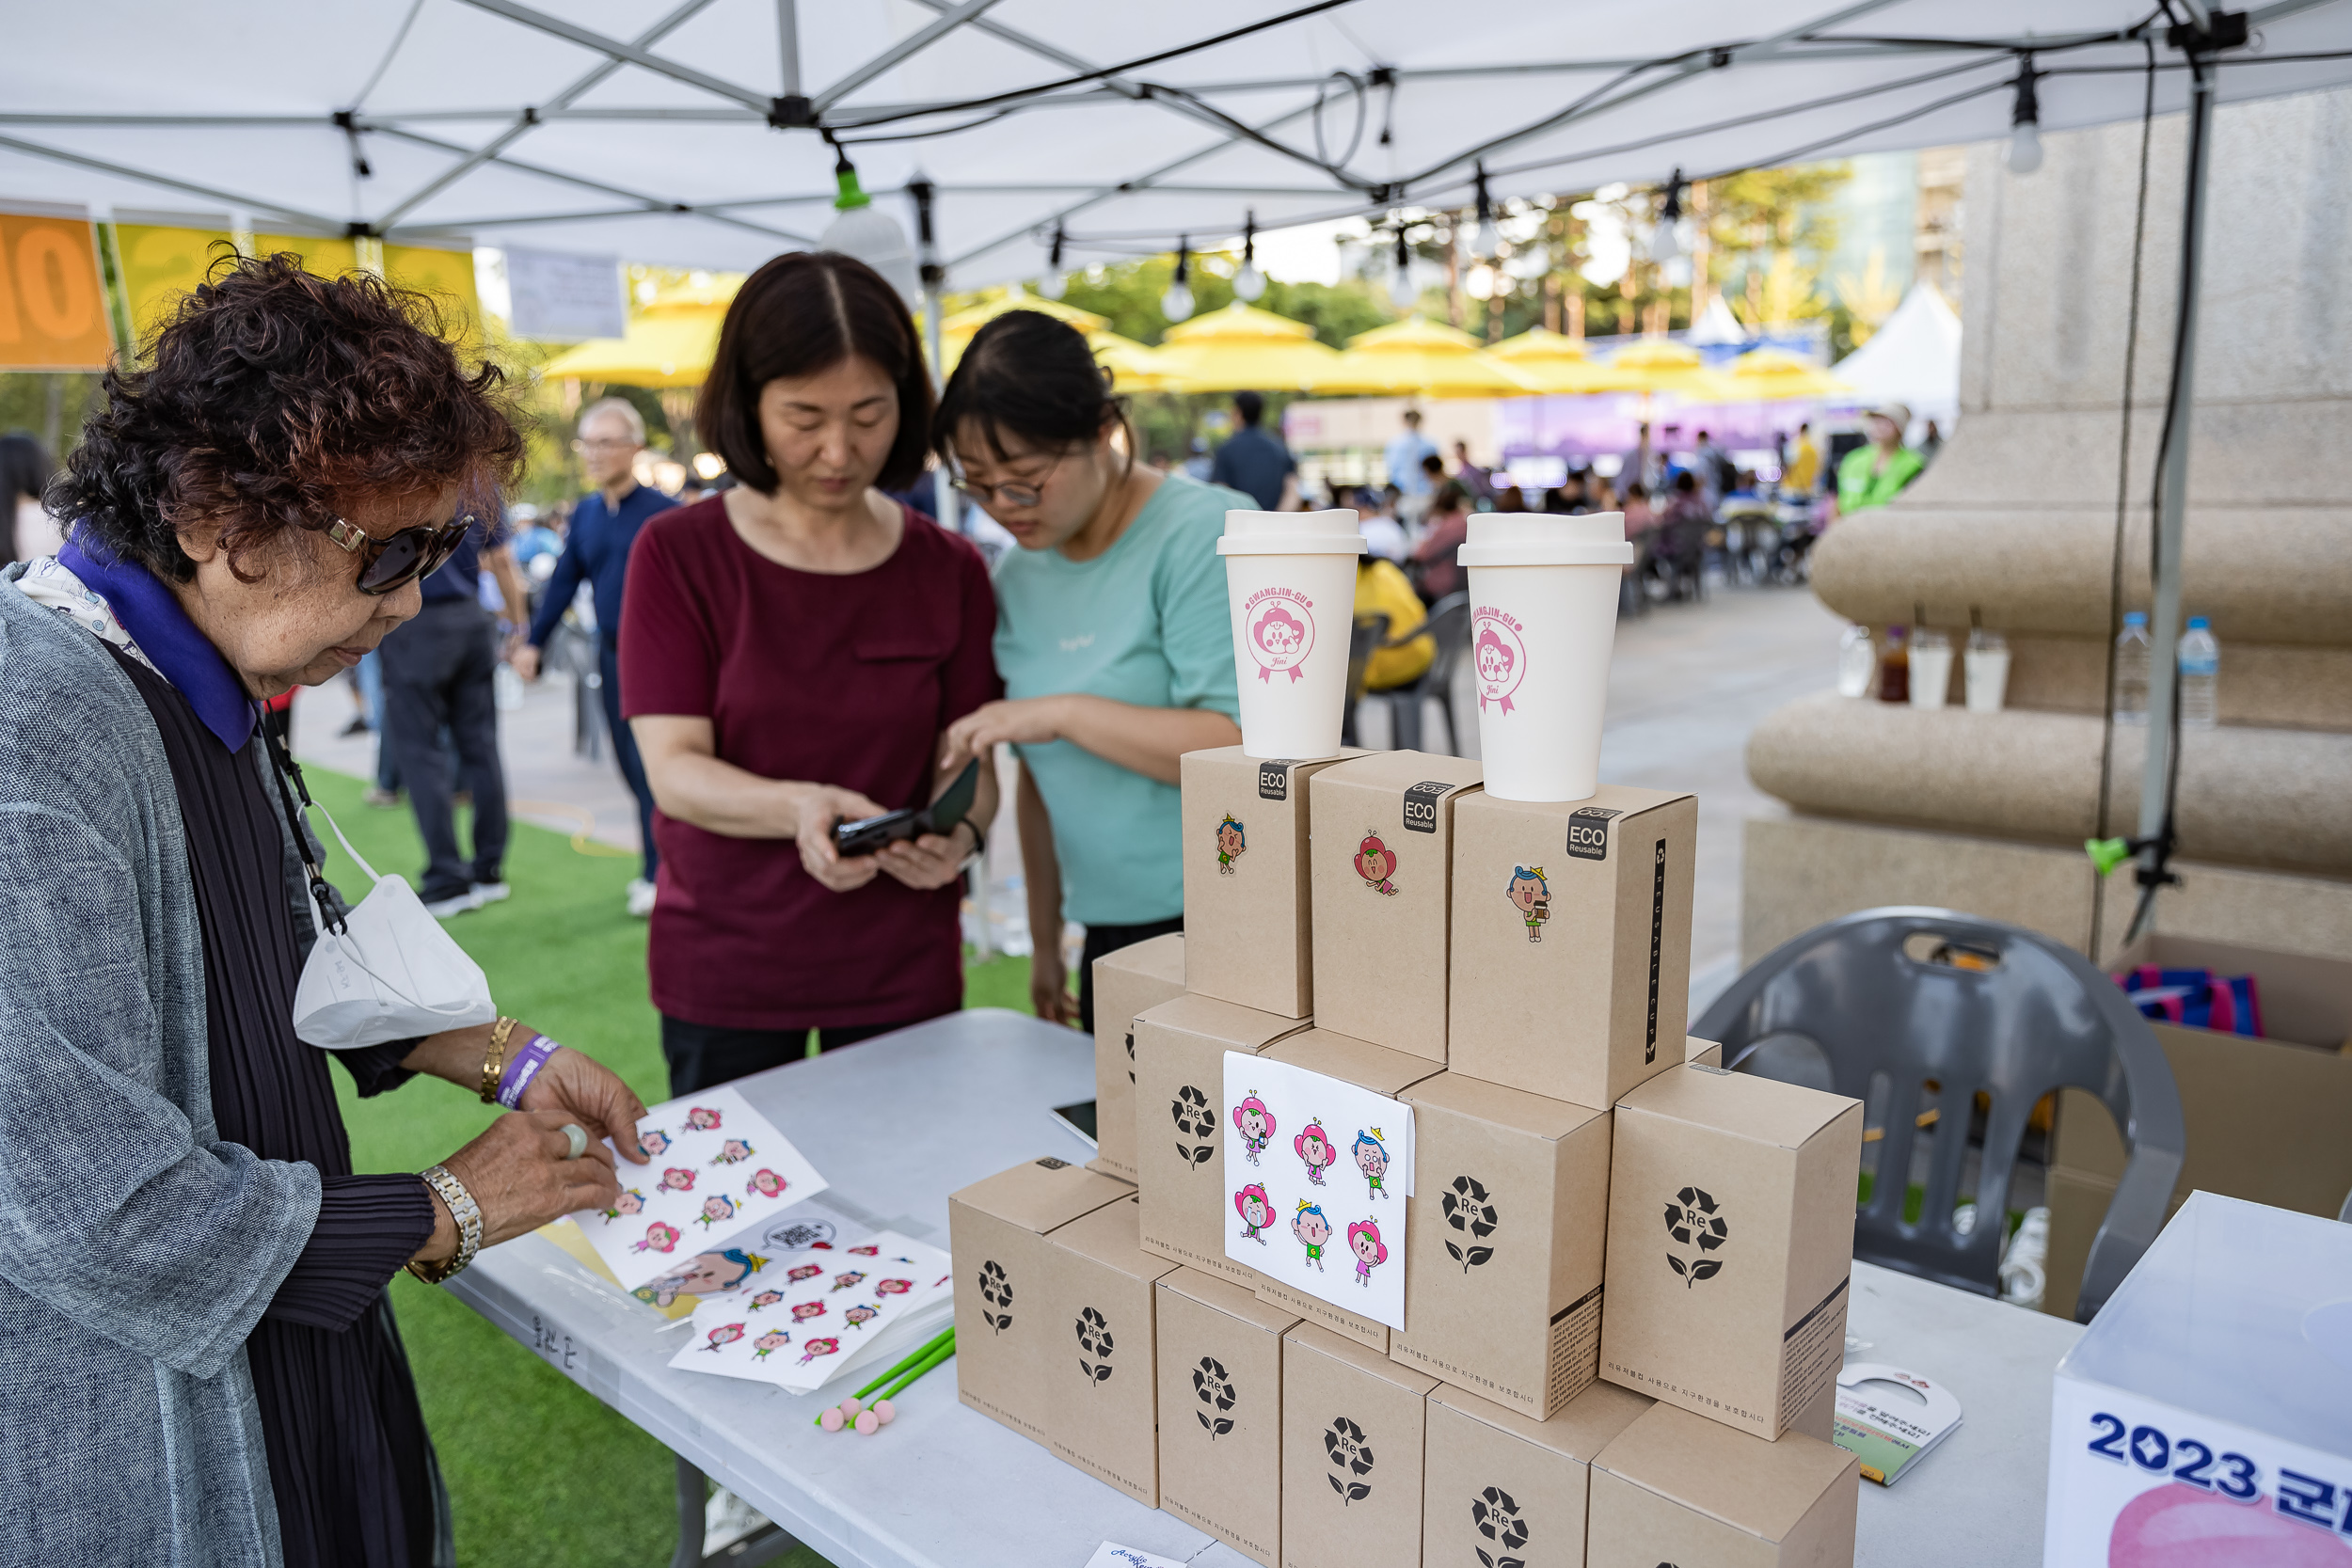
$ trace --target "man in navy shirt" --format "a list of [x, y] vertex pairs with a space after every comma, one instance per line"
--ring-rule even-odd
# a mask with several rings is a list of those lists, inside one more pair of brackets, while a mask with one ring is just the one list
[[622, 715], [617, 645], [628, 558], [641, 529], [652, 516], [677, 504], [670, 497], [635, 482], [634, 464], [644, 444], [645, 430], [640, 412], [625, 400], [610, 397], [589, 406], [580, 417], [575, 444], [595, 490], [576, 504], [564, 546], [515, 665], [527, 679], [537, 677], [541, 652], [584, 580], [591, 586], [599, 651], [600, 694], [615, 759], [640, 808], [643, 871], [628, 889], [628, 912], [642, 918], [651, 914], [658, 863], [652, 830], [653, 799], [632, 734]]
[[[510, 836], [505, 787], [498, 745], [494, 675], [501, 652], [497, 620], [482, 601], [481, 572], [486, 565], [496, 578], [508, 626], [520, 626], [528, 605], [501, 519], [478, 522], [448, 560], [421, 584], [422, 610], [379, 643], [384, 685], [385, 736], [429, 855], [420, 895], [428, 911], [444, 920], [509, 896], [501, 864]], [[471, 860], [460, 854], [453, 823], [452, 771], [444, 733], [456, 750], [458, 784], [470, 794], [473, 814]]]
[[1209, 483], [1229, 486], [1251, 496], [1263, 510], [1278, 510], [1286, 480], [1297, 470], [1295, 459], [1281, 440], [1262, 429], [1263, 402], [1256, 391], [1239, 391], [1232, 403], [1242, 425], [1217, 451], [1210, 470]]

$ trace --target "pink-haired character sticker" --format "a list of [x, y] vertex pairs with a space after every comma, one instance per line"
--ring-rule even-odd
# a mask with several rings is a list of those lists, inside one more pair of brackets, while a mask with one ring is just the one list
[[802, 1264], [788, 1271], [787, 1277], [788, 1282], [797, 1284], [804, 1280], [818, 1276], [823, 1272], [820, 1266], [814, 1264]]
[[696, 1218], [696, 1223], [707, 1227], [734, 1219], [737, 1212], [733, 1199], [724, 1194], [714, 1194], [706, 1199], [702, 1213]]
[[701, 1350], [713, 1353], [721, 1351], [724, 1346], [743, 1338], [745, 1331], [744, 1323], [738, 1323], [715, 1328], [707, 1335], [708, 1342]]
[[1382, 895], [1394, 896], [1398, 891], [1391, 880], [1398, 863], [1396, 853], [1387, 847], [1375, 830], [1368, 829], [1352, 858], [1352, 866], [1367, 886]]
[[641, 1191], [632, 1188], [622, 1190], [612, 1208], [603, 1212], [603, 1217], [608, 1225], [620, 1217], [630, 1216], [642, 1212], [645, 1200]]
[[874, 1257], [879, 1256], [880, 1250], [879, 1245], [873, 1243], [847, 1249], [848, 1254], [853, 1256]]
[[838, 1340], [832, 1338], [821, 1338], [806, 1342], [804, 1353], [799, 1364], [804, 1366], [818, 1356], [834, 1354], [838, 1348]]
[[861, 1283], [866, 1276], [864, 1272], [849, 1271], [835, 1276], [831, 1291], [835, 1291], [852, 1288]]
[[755, 1173], [747, 1183], [747, 1194], [769, 1198], [780, 1196], [789, 1184], [786, 1180], [771, 1170], [763, 1168]]
[[655, 1222], [648, 1227], [644, 1239], [631, 1247], [633, 1251], [652, 1250], [667, 1254], [673, 1251], [681, 1234], [679, 1228], [661, 1222]]
[[809, 1301], [794, 1306], [791, 1309], [791, 1315], [796, 1323], [805, 1323], [825, 1315], [827, 1308], [822, 1301]]
[[1479, 686], [1479, 704], [1482, 714], [1491, 702], [1506, 716], [1514, 711], [1512, 697], [1526, 677], [1526, 652], [1520, 622], [1496, 607], [1480, 607], [1473, 612], [1471, 631], [1474, 673]]
[[778, 1329], [768, 1331], [755, 1340], [754, 1359], [757, 1361], [766, 1359], [771, 1352], [788, 1343], [790, 1338], [789, 1332]]
[[710, 1163], [714, 1164], [724, 1164], [738, 1163], [753, 1154], [755, 1150], [747, 1141], [738, 1138], [730, 1138], [725, 1141], [720, 1153]]
[[1365, 1221], [1351, 1223], [1347, 1230], [1347, 1243], [1357, 1259], [1357, 1277], [1359, 1285], [1368, 1288], [1372, 1267], [1388, 1260], [1389, 1251], [1381, 1238], [1376, 1221], [1368, 1217]]
[[1234, 1195], [1234, 1206], [1245, 1226], [1244, 1239], [1255, 1241], [1263, 1246], [1267, 1244], [1263, 1233], [1272, 1223], [1276, 1215], [1268, 1194], [1262, 1184], [1250, 1183]]
[[1306, 1165], [1310, 1181], [1313, 1184], [1325, 1185], [1324, 1172], [1336, 1163], [1336, 1151], [1327, 1134], [1316, 1119], [1311, 1121], [1294, 1140], [1295, 1151]]
[[854, 1328], [862, 1328], [864, 1323], [879, 1316], [879, 1307], [860, 1303], [846, 1309], [843, 1315], [845, 1324]]
[[658, 1157], [671, 1147], [673, 1140], [665, 1131], [658, 1129], [649, 1129], [641, 1132], [639, 1139], [639, 1149], [650, 1159]]
[[875, 1287], [876, 1294], [883, 1296], [906, 1294], [913, 1289], [913, 1280], [898, 1278], [889, 1278], [879, 1281]]
[[1276, 1118], [1263, 1101], [1253, 1091], [1232, 1110], [1232, 1118], [1241, 1136], [1245, 1156], [1250, 1164], [1260, 1164], [1260, 1157], [1276, 1130]]
[[1506, 895], [1519, 911], [1528, 930], [1528, 940], [1532, 942], [1541, 942], [1541, 927], [1549, 919], [1550, 914], [1548, 882], [1542, 867], [1516, 866], [1506, 886]]
[[664, 1172], [660, 1186], [665, 1189], [685, 1193], [691, 1191], [695, 1183], [696, 1172], [690, 1168], [680, 1167], [667, 1167]]
[[765, 1291], [755, 1296], [749, 1305], [748, 1310], [755, 1312], [780, 1303], [783, 1299], [782, 1292], [774, 1291]]
[[691, 1108], [686, 1118], [689, 1126], [699, 1131], [716, 1131], [722, 1125], [722, 1114], [716, 1110], [698, 1106]]

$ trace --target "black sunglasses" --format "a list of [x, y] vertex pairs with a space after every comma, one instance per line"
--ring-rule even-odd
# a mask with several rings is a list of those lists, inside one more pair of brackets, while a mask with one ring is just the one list
[[392, 593], [411, 581], [429, 575], [446, 562], [463, 541], [475, 521], [471, 515], [462, 515], [446, 524], [413, 526], [380, 540], [339, 517], [323, 531], [334, 544], [361, 558], [357, 586], [363, 594], [379, 596]]

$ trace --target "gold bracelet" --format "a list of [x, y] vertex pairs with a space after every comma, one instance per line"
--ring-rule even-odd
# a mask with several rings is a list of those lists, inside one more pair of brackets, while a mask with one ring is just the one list
[[458, 1248], [450, 1259], [433, 1264], [411, 1260], [405, 1266], [414, 1276], [428, 1284], [438, 1284], [455, 1275], [469, 1266], [480, 1250], [484, 1232], [483, 1218], [477, 1203], [460, 1181], [443, 1166], [437, 1164], [421, 1173], [448, 1207], [458, 1232]]
[[515, 1018], [501, 1016], [493, 1024], [482, 1069], [480, 1098], [483, 1103], [493, 1104], [497, 1102], [506, 1059], [508, 1040], [517, 1022]]

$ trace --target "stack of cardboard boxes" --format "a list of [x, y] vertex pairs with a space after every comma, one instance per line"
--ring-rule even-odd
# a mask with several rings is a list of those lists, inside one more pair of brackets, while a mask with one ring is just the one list
[[[1530, 805], [1486, 795], [1477, 763], [1408, 752], [1267, 763], [1231, 748], [1183, 759], [1186, 931], [1112, 954], [1096, 965], [1099, 1159], [1083, 1168], [1048, 1160], [999, 1174], [953, 1197], [960, 1376], [964, 1402], [1272, 1568], [1410, 1568], [1421, 1560], [1650, 1568], [1662, 1561], [1835, 1564], [1851, 1560], [1856, 1463], [1828, 1442], [1842, 1347], [1861, 1126], [1859, 1102], [1724, 1070], [1685, 1028], [1696, 802], [1689, 796], [1610, 785], [1584, 802]], [[1227, 1255], [1243, 1166], [1223, 1072], [1228, 1053], [1258, 1055], [1396, 1099], [1411, 1109], [1402, 1330], [1293, 1288]]]

